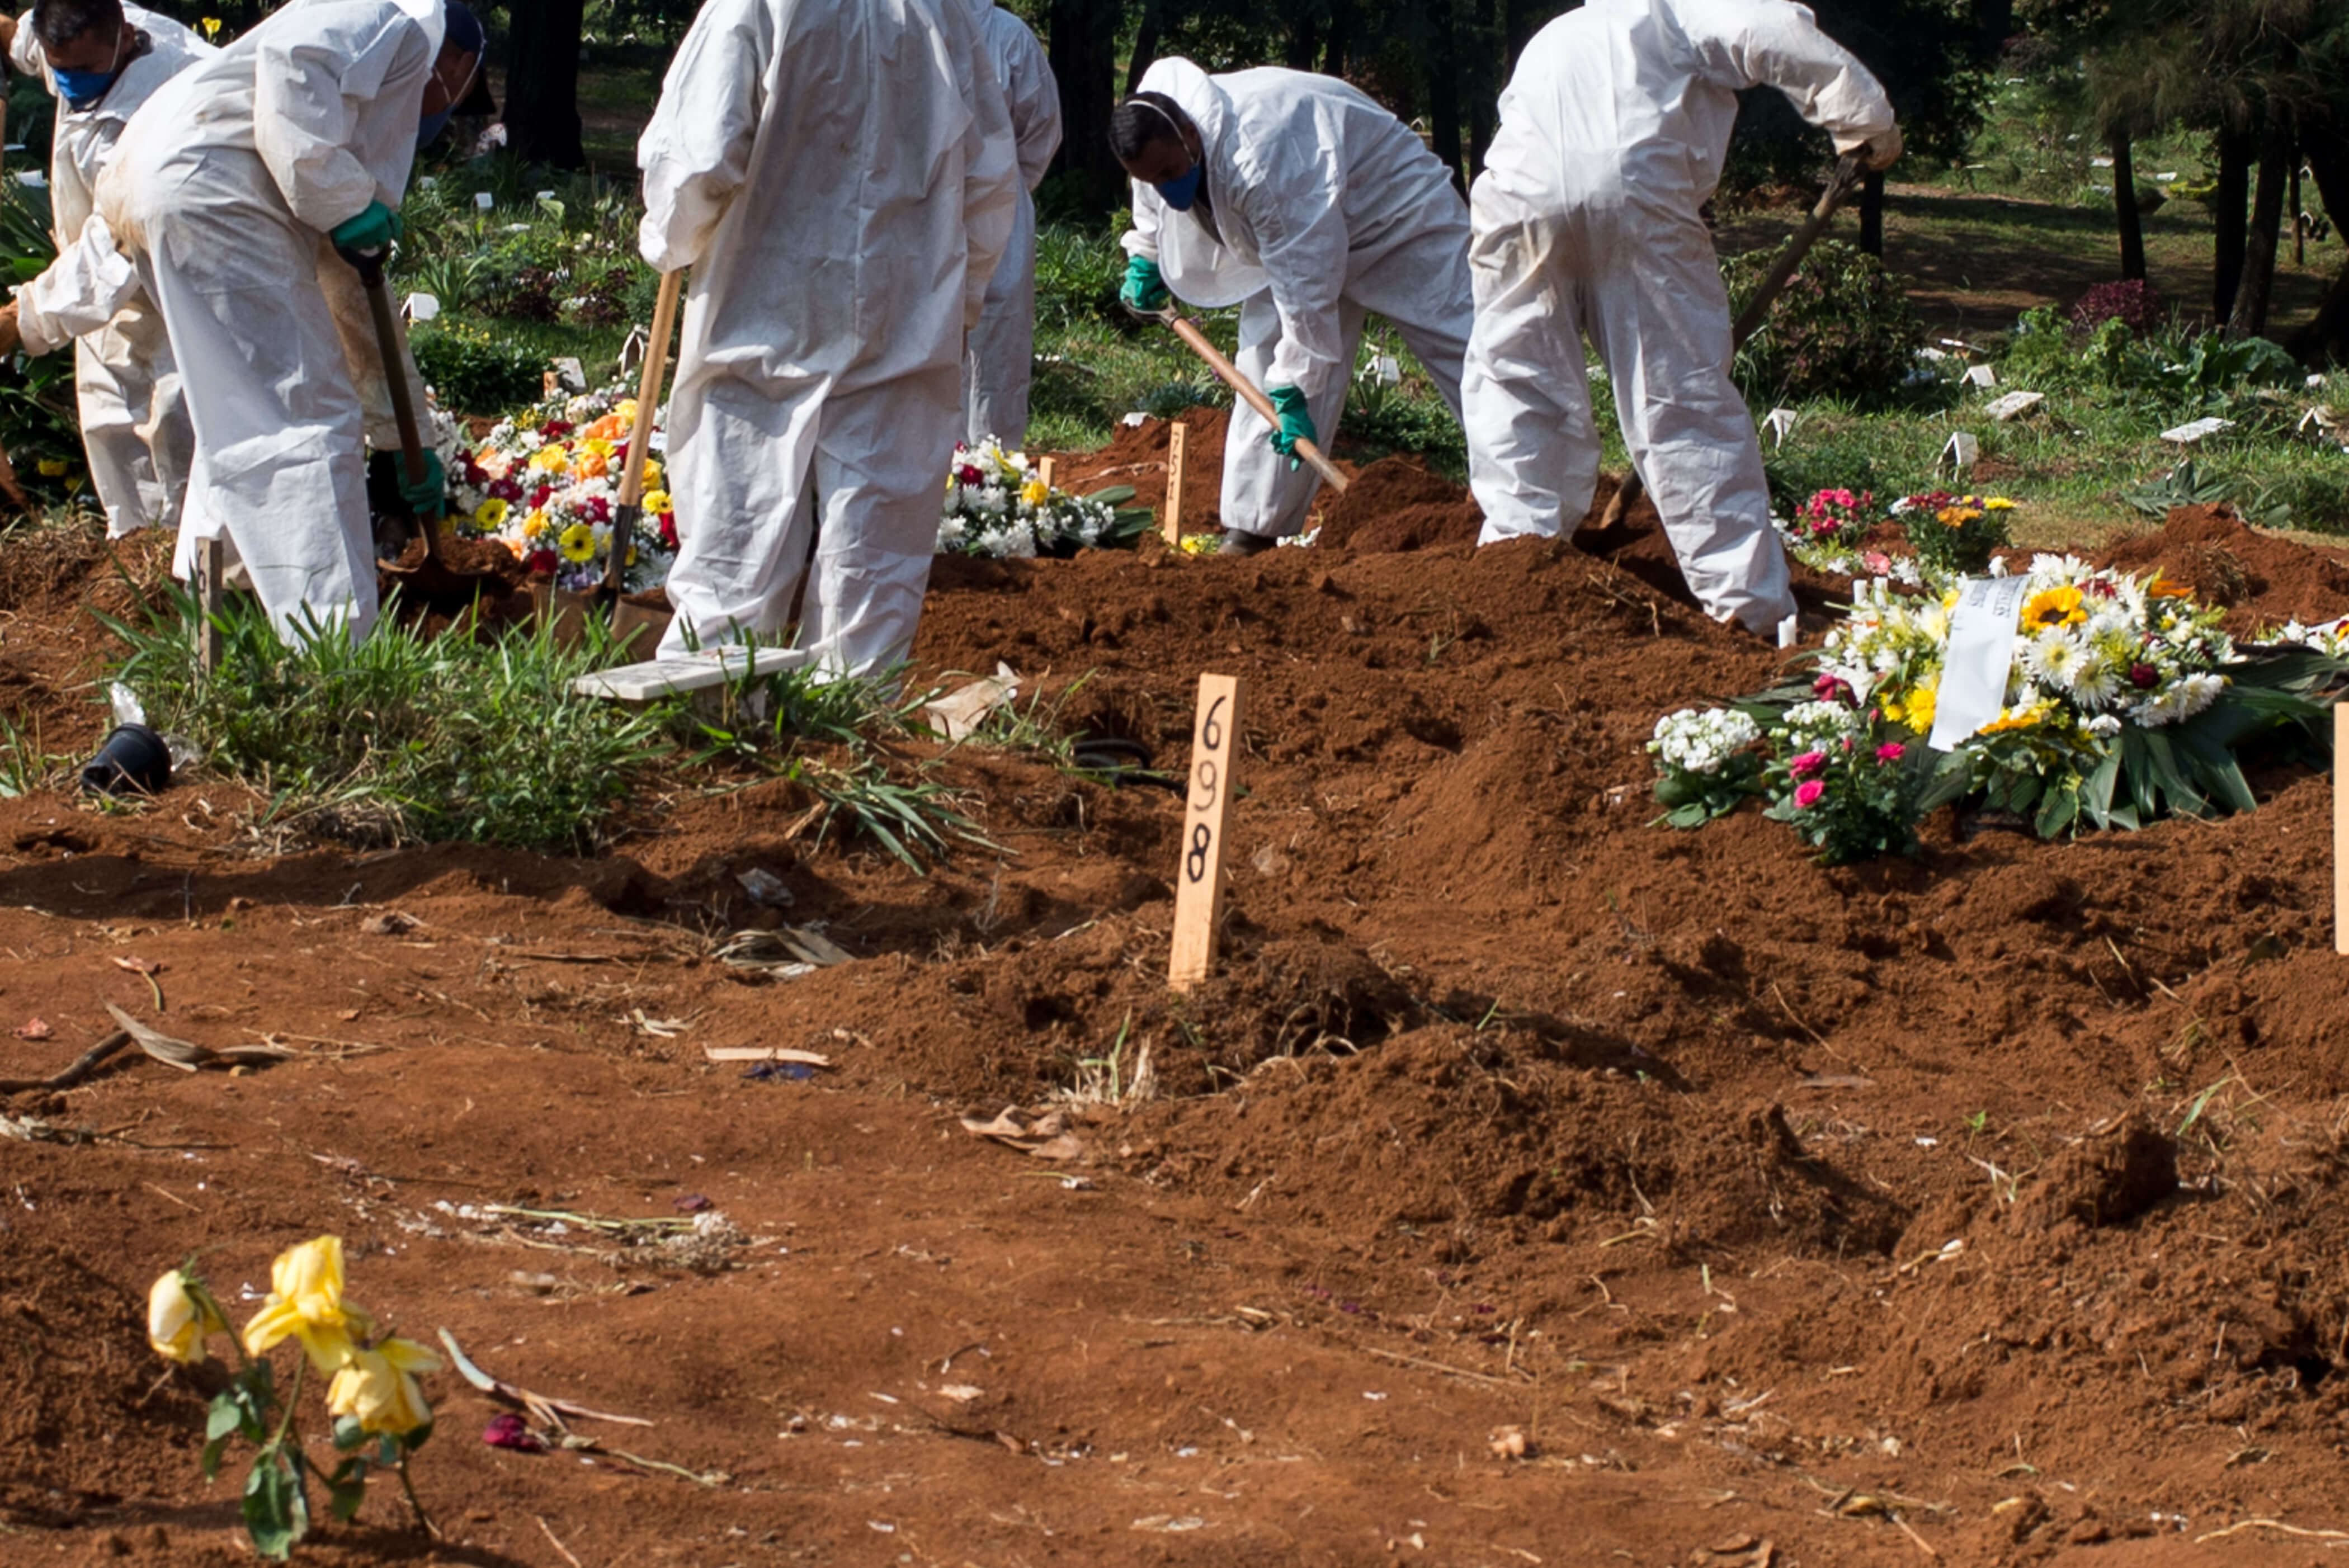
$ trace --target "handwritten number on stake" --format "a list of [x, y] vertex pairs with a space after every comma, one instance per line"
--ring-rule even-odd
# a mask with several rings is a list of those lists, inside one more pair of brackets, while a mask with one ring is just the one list
[[1174, 988], [1185, 991], [1206, 977], [1212, 966], [1221, 911], [1226, 816], [1235, 794], [1237, 755], [1226, 744], [1239, 725], [1242, 693], [1238, 679], [1226, 676], [1201, 676], [1191, 777], [1192, 789], [1186, 799], [1169, 979]]

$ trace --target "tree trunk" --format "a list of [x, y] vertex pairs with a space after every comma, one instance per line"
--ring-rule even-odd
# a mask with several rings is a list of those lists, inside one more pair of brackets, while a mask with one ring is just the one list
[[577, 95], [578, 67], [584, 18], [584, 0], [512, 0], [503, 118], [510, 150], [524, 161], [575, 170], [585, 163]]
[[2230, 336], [2253, 336], [2264, 334], [2272, 292], [2286, 185], [2294, 151], [2292, 116], [2284, 106], [2271, 102], [2261, 139], [2256, 191], [2246, 249], [2244, 276], [2228, 325]]
[[2113, 164], [2115, 210], [2119, 239], [2121, 278], [2131, 281], [2147, 281], [2147, 275], [2141, 216], [2136, 195], [2132, 139], [2125, 128], [2113, 129], [2109, 143]]
[[1071, 201], [1086, 211], [1105, 214], [1121, 205], [1126, 195], [1126, 180], [1109, 146], [1108, 123], [1115, 95], [1116, 36], [1123, 10], [1122, 0], [1052, 0], [1050, 16], [1049, 58], [1059, 87], [1064, 134], [1053, 168], [1067, 178]]
[[1140, 91], [1142, 78], [1154, 60], [1164, 25], [1166, 0], [1146, 0], [1141, 17], [1126, 77], [1125, 94], [1129, 98]]
[[1881, 261], [1884, 252], [1885, 178], [1882, 171], [1870, 171], [1863, 177], [1860, 194], [1858, 246], [1861, 251]]
[[1430, 5], [1431, 33], [1427, 67], [1433, 151], [1464, 192], [1460, 77], [1454, 0], [1433, 0]]
[[1324, 73], [1341, 79], [1345, 77], [1349, 62], [1348, 49], [1351, 5], [1345, 0], [1340, 0], [1333, 7], [1321, 68]]
[[2212, 323], [2222, 326], [2230, 320], [2242, 277], [2247, 232], [2247, 210], [2251, 173], [2257, 152], [2257, 141], [2250, 130], [2221, 129], [2216, 141], [2220, 165], [2214, 202], [2215, 237]]
[[[2305, 363], [2321, 366], [2328, 362], [2349, 363], [2349, 265], [2344, 265], [2313, 317], [2288, 339], [2288, 347]], [[2349, 211], [2349, 131], [2339, 125], [2315, 122], [2305, 128], [2309, 140], [2303, 149], [2319, 198], [2337, 226]]]

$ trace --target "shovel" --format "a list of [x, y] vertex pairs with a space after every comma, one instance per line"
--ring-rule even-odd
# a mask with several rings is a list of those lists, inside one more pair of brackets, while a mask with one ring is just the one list
[[[1277, 429], [1280, 427], [1280, 416], [1268, 396], [1242, 375], [1230, 360], [1208, 340], [1202, 331], [1169, 304], [1153, 314], [1164, 323], [1239, 397]], [[1313, 442], [1299, 438], [1295, 443], [1296, 455], [1305, 460], [1333, 490], [1342, 494], [1350, 483]]]
[[[337, 246], [338, 253], [355, 268], [366, 291], [402, 448], [402, 471], [409, 483], [421, 482], [428, 471], [423, 446], [405, 366], [407, 361], [402, 336], [385, 279], [385, 251], [362, 252]], [[429, 596], [473, 593], [492, 579], [486, 574], [455, 572], [441, 562], [439, 520], [415, 519], [423, 534], [425, 560], [413, 568], [385, 562], [381, 570], [409, 582]]]
[[624, 641], [638, 628], [660, 619], [657, 614], [628, 603], [624, 596], [626, 569], [642, 512], [643, 478], [656, 411], [664, 383], [670, 337], [678, 304], [684, 271], [665, 273], [660, 283], [649, 340], [644, 359], [627, 456], [617, 493], [605, 577], [596, 597], [611, 603], [614, 633]]
[[[1836, 211], [1865, 174], [1860, 159], [1864, 149], [1841, 157], [1817, 204], [1788, 242], [1733, 325], [1733, 356], [1758, 330], [1769, 310], [1829, 224]], [[1644, 481], [1635, 467], [1618, 487], [1593, 533], [1602, 539], [1619, 528], [1626, 513], [1644, 495]]]

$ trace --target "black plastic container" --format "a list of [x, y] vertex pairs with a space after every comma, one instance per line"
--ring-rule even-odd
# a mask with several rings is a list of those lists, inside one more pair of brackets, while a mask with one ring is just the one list
[[125, 724], [113, 729], [80, 774], [85, 791], [112, 795], [129, 793], [158, 794], [171, 784], [171, 757], [161, 735], [145, 724]]

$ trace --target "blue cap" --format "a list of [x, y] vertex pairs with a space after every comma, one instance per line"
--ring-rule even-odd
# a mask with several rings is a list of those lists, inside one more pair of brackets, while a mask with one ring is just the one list
[[486, 40], [481, 24], [470, 8], [457, 0], [444, 0], [444, 47], [451, 47], [462, 53], [480, 57], [484, 51]]

